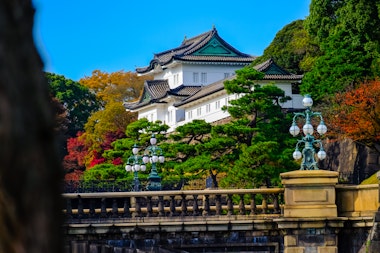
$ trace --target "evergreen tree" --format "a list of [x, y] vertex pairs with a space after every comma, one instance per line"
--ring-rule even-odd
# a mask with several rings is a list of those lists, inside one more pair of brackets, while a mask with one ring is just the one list
[[256, 82], [264, 78], [264, 74], [249, 67], [236, 71], [236, 79], [230, 80], [225, 82], [225, 88], [229, 94], [237, 94], [238, 99], [230, 101], [230, 105], [223, 108], [229, 112], [233, 119], [231, 122], [225, 125], [215, 127], [215, 131], [220, 135], [235, 139], [235, 156], [239, 156], [222, 184], [238, 187], [257, 187], [261, 185], [270, 185], [279, 183], [279, 173], [290, 170], [296, 167], [291, 157], [293, 147], [293, 143], [287, 131], [290, 124], [287, 119], [281, 108], [281, 104], [291, 98], [285, 96], [284, 91], [274, 85], [269, 84], [265, 85], [260, 85]]
[[170, 174], [175, 175], [179, 178], [187, 180], [196, 179], [203, 179], [209, 176], [212, 180], [212, 187], [218, 187], [217, 176], [219, 174], [227, 173], [226, 172], [230, 166], [227, 158], [236, 142], [235, 140], [214, 134], [210, 123], [208, 123], [203, 120], [193, 120], [193, 121], [177, 128], [175, 133], [170, 136], [174, 143], [171, 143], [167, 149], [169, 152], [169, 156], [173, 162], [173, 170]]

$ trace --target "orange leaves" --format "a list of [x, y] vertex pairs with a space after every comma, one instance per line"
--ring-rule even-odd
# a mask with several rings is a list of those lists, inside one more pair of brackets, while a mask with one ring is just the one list
[[116, 101], [121, 102], [125, 100], [132, 100], [138, 98], [143, 87], [143, 83], [147, 78], [143, 77], [139, 77], [136, 73], [130, 72], [119, 71], [110, 73], [103, 72], [99, 70], [95, 70], [92, 72], [92, 76], [83, 78], [79, 81], [82, 85], [86, 86], [96, 94], [97, 98], [107, 103], [111, 101]]
[[341, 94], [337, 94], [335, 98], [337, 105], [332, 112], [333, 118], [330, 114], [330, 123], [334, 132], [344, 137], [351, 138], [356, 141], [360, 141], [369, 144], [373, 143], [380, 140], [380, 81], [378, 80], [362, 84], [357, 88]]

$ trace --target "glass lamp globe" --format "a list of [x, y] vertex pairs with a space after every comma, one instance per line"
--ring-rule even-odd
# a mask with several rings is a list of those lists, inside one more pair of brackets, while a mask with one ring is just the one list
[[156, 140], [154, 133], [150, 139], [150, 144], [152, 145], [156, 145], [157, 141], [157, 138]]
[[140, 164], [137, 164], [137, 162], [134, 166], [135, 171], [139, 171], [140, 169]]
[[148, 155], [144, 155], [142, 159], [145, 164], [149, 163], [149, 156]]
[[311, 107], [313, 105], [313, 101], [310, 95], [305, 95], [302, 101], [303, 106], [307, 107]]
[[158, 156], [157, 155], [153, 155], [152, 157], [152, 161], [153, 163], [157, 163], [158, 161]]
[[321, 135], [325, 134], [327, 132], [327, 128], [323, 121], [321, 121], [317, 128], [317, 132]]
[[303, 127], [303, 132], [306, 136], [308, 134], [312, 135], [314, 131], [313, 127], [310, 123], [306, 123]]
[[144, 164], [143, 163], [140, 167], [141, 171], [146, 171], [146, 165]]
[[296, 136], [300, 133], [300, 130], [298, 126], [293, 122], [293, 123], [289, 130], [290, 134], [295, 137]]
[[326, 152], [324, 150], [320, 150], [317, 154], [318, 158], [321, 160], [325, 159], [326, 157]]
[[132, 153], [135, 155], [137, 155], [137, 154], [139, 150], [137, 146], [134, 146], [132, 149]]
[[132, 170], [132, 166], [129, 164], [128, 163], [125, 167], [126, 171], [129, 172]]
[[302, 154], [298, 149], [293, 152], [293, 157], [295, 160], [299, 160], [302, 156]]
[[166, 158], [162, 155], [161, 154], [158, 158], [158, 160], [160, 163], [164, 163], [165, 159]]

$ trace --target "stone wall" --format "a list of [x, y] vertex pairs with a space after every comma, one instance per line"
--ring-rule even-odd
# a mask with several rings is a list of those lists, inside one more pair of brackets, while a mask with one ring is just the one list
[[327, 155], [326, 159], [319, 163], [319, 169], [330, 170], [339, 172], [339, 182], [341, 183], [358, 184], [376, 172], [380, 169], [380, 161], [379, 154], [373, 150], [363, 145], [348, 139], [340, 141], [331, 141], [324, 144]]
[[107, 238], [95, 240], [96, 236], [93, 236], [92, 240], [87, 236], [81, 240], [71, 240], [67, 242], [65, 249], [65, 253], [136, 253], [149, 253], [153, 252], [160, 253], [171, 253], [218, 252], [255, 252], [259, 253], [263, 252], [274, 253], [278, 253], [283, 252], [283, 238], [278, 230], [270, 231], [213, 231], [191, 232], [182, 231], [174, 232], [163, 231], [154, 233], [148, 233], [142, 230], [132, 233], [115, 235], [107, 234]]

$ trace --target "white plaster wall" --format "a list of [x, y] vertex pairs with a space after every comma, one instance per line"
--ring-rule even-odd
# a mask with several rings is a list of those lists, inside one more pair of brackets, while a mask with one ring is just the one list
[[138, 119], [145, 118], [147, 118], [149, 121], [154, 122], [158, 120], [164, 122], [168, 119], [166, 119], [167, 115], [167, 106], [165, 105], [159, 105], [158, 107], [156, 103], [155, 105], [157, 106], [154, 108], [144, 109], [138, 112]]
[[[233, 75], [234, 75], [236, 70], [241, 68], [244, 66], [230, 65], [218, 65], [198, 64], [183, 64], [183, 80], [185, 85], [207, 85], [223, 79], [225, 78], [223, 73], [229, 73], [231, 77]], [[207, 82], [202, 84], [201, 79], [201, 73], [207, 73]], [[193, 72], [197, 72], [199, 77], [198, 78], [199, 82], [194, 84], [193, 79]]]
[[147, 118], [149, 121], [153, 122], [157, 120], [157, 110], [155, 107], [154, 109], [142, 110], [141, 109], [138, 113], [138, 119]]
[[[291, 100], [281, 104], [282, 108], [283, 108], [304, 109], [304, 105], [303, 107], [302, 102], [303, 96], [299, 94], [292, 94], [292, 82], [288, 82], [282, 81], [283, 82], [275, 83], [275, 84], [278, 88], [282, 89], [285, 93], [285, 96], [288, 96], [292, 98]], [[264, 84], [266, 83], [261, 83]]]
[[[222, 107], [226, 105], [228, 106], [228, 101], [232, 99], [235, 99], [235, 95], [229, 95], [229, 96], [224, 92], [217, 96], [209, 100], [203, 102], [196, 105], [193, 105], [185, 109], [185, 123], [191, 122], [195, 119], [203, 119], [207, 122], [211, 123], [224, 118], [229, 117], [229, 113], [222, 110]], [[189, 112], [191, 112], [193, 118], [189, 118]], [[200, 109], [201, 114], [199, 116], [198, 113], [198, 109]], [[209, 106], [209, 111], [207, 111], [207, 106]], [[218, 102], [219, 106], [216, 106]]]
[[[172, 90], [173, 89], [179, 86], [184, 83], [183, 80], [183, 68], [181, 64], [180, 64], [176, 66], [175, 67], [166, 69], [162, 72], [155, 75], [154, 78], [155, 80], [166, 79], [168, 80], [169, 86]], [[174, 78], [175, 74], [176, 75], [178, 76], [178, 80], [176, 84]]]
[[[157, 74], [154, 77], [155, 80], [162, 79], [167, 79], [169, 84], [170, 88], [175, 88], [182, 84], [189, 85], [207, 85], [223, 79], [225, 78], [224, 74], [229, 72], [230, 76], [234, 75], [237, 69], [242, 69], [243, 65], [227, 65], [219, 64], [221, 65], [198, 64], [189, 64], [183, 63], [171, 68], [165, 69], [164, 71]], [[202, 83], [201, 77], [201, 73], [207, 73], [207, 83]], [[194, 83], [193, 79], [193, 75], [194, 71], [198, 73], [198, 82]], [[176, 75], [178, 75], [178, 82], [176, 85], [174, 77]]]

